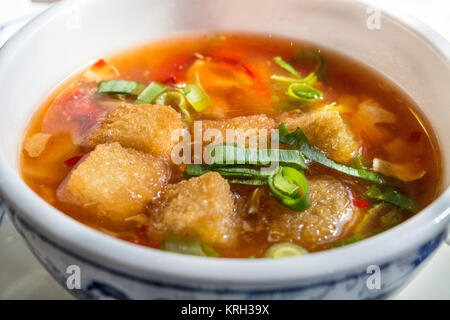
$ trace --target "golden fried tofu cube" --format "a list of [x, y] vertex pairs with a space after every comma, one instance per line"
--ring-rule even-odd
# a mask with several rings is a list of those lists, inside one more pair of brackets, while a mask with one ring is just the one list
[[[270, 118], [263, 114], [259, 115], [247, 116], [241, 116], [225, 120], [206, 120], [202, 122], [203, 137], [203, 141], [207, 143], [214, 143], [211, 138], [211, 134], [214, 135], [214, 131], [209, 130], [215, 130], [221, 133], [222, 140], [219, 142], [236, 143], [254, 148], [258, 148], [261, 142], [261, 148], [267, 148], [267, 143], [262, 141], [270, 141], [271, 129], [276, 129], [276, 122], [274, 119]], [[261, 140], [251, 140], [251, 137], [257, 137], [261, 134]]]
[[114, 142], [119, 142], [122, 146], [132, 148], [158, 156], [166, 158], [170, 157], [172, 149], [180, 141], [180, 136], [187, 132], [187, 126], [181, 119], [181, 115], [170, 106], [158, 105], [133, 105], [124, 103], [114, 110], [108, 113], [105, 118], [97, 127], [93, 129], [85, 140], [83, 144], [89, 147], [93, 147], [99, 144]]
[[129, 148], [124, 148], [118, 143], [99, 145], [80, 162], [71, 172], [58, 189], [57, 194], [58, 200], [70, 204], [86, 208], [90, 212], [94, 212], [100, 219], [118, 223], [122, 222], [128, 217], [135, 215], [144, 210], [146, 205], [154, 198], [166, 183], [168, 179], [168, 168], [164, 161], [151, 155]]
[[361, 213], [360, 209], [353, 205], [351, 195], [349, 191], [341, 182], [334, 178], [329, 176], [322, 176], [309, 179], [309, 193], [312, 204], [310, 208], [303, 212], [295, 212], [290, 210], [278, 203], [274, 199], [270, 199], [268, 204], [274, 213], [269, 229], [269, 237], [274, 236], [286, 241], [293, 240], [299, 242], [303, 247], [309, 251], [314, 251], [322, 245], [338, 240], [344, 235], [347, 227], [351, 225], [357, 216]]
[[351, 131], [340, 115], [338, 111], [330, 110], [319, 110], [306, 113], [288, 113], [281, 115], [279, 119], [280, 123], [285, 122], [288, 130], [295, 130], [298, 126], [304, 131], [311, 144], [323, 152], [333, 160], [344, 163], [351, 161], [358, 152], [360, 146], [355, 140]]
[[168, 233], [184, 236], [197, 236], [210, 245], [215, 246], [230, 246], [236, 244], [239, 231], [238, 223], [234, 208], [234, 203], [228, 182], [217, 173], [212, 172], [201, 176], [180, 182], [174, 185], [169, 185], [164, 188], [162, 198], [160, 199], [162, 204], [161, 219]]

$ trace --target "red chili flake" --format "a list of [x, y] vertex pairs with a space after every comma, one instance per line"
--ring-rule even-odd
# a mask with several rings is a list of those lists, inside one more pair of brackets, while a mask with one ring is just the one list
[[370, 206], [366, 199], [362, 198], [364, 199], [354, 199], [352, 200], [353, 204], [357, 207], [364, 208], [369, 208]]
[[422, 132], [419, 131], [415, 131], [411, 133], [408, 139], [408, 141], [413, 142], [414, 142], [414, 143], [419, 141], [421, 137], [422, 133]]
[[105, 60], [103, 59], [99, 59], [94, 65], [96, 67], [100, 67], [98, 68], [105, 66], [106, 64]]
[[354, 193], [351, 189], [350, 192], [352, 197], [352, 201], [353, 203], [356, 207], [365, 208], [369, 208], [370, 206], [366, 199], [363, 197]]
[[69, 159], [64, 162], [65, 165], [69, 167], [72, 167], [76, 165], [83, 156], [84, 155], [78, 155], [80, 156], [76, 156]]

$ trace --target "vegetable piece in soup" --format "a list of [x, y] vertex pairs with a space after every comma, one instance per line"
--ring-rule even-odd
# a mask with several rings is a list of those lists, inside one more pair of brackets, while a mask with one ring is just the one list
[[117, 224], [124, 223], [125, 219], [142, 211], [148, 202], [156, 196], [168, 179], [168, 169], [166, 164], [161, 160], [150, 155], [128, 148], [124, 148], [117, 143], [99, 145], [81, 161], [72, 171], [58, 189], [57, 196], [60, 201], [81, 207], [91, 212], [100, 219], [105, 219]]
[[232, 246], [236, 244], [238, 240], [239, 228], [240, 221], [235, 212], [233, 197], [228, 182], [217, 173], [208, 173], [197, 178], [194, 178], [171, 185], [166, 186], [163, 191], [160, 201], [160, 213], [163, 226], [170, 234], [192, 237], [199, 236], [204, 241], [210, 245], [215, 246]]
[[118, 142], [123, 146], [132, 148], [158, 156], [169, 158], [172, 150], [179, 140], [176, 133], [179, 132], [180, 136], [184, 134], [187, 128], [185, 123], [181, 122], [181, 115], [170, 106], [154, 105], [139, 105], [123, 104], [107, 114], [104, 120], [90, 132], [83, 144], [89, 147], [93, 147], [98, 144], [113, 142]]

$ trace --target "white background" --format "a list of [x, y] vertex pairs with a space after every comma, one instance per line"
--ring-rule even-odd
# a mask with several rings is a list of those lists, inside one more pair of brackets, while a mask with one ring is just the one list
[[[39, 264], [29, 251], [23, 241], [13, 227], [9, 220], [4, 218], [0, 225], [0, 299], [67, 299], [72, 297], [60, 287]], [[438, 250], [430, 262], [423, 266], [419, 275], [408, 285], [396, 295], [393, 299], [450, 299], [450, 247], [444, 244]], [[391, 7], [405, 11], [419, 18], [440, 33], [450, 41], [450, 0], [370, 0], [374, 5], [383, 8]], [[50, 4], [33, 2], [29, 0], [0, 0], [0, 46], [18, 29], [29, 19], [47, 8]]]

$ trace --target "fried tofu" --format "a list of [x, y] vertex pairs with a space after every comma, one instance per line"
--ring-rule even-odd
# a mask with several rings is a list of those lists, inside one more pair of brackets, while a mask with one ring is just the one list
[[133, 105], [124, 103], [114, 110], [108, 113], [103, 121], [89, 133], [83, 144], [89, 147], [94, 147], [99, 144], [114, 142], [119, 142], [122, 146], [132, 148], [158, 156], [165, 158], [170, 158], [172, 150], [180, 139], [180, 136], [187, 132], [187, 127], [181, 119], [181, 115], [170, 106], [156, 105]]
[[164, 188], [161, 198], [162, 207], [161, 212], [161, 220], [168, 233], [188, 237], [197, 236], [210, 245], [217, 247], [224, 247], [236, 244], [239, 230], [238, 221], [234, 208], [234, 203], [228, 182], [217, 173], [211, 172], [198, 177], [183, 181], [173, 185], [169, 185]]
[[[208, 131], [212, 129], [216, 130], [221, 133], [222, 142], [244, 144], [251, 147], [257, 148], [259, 145], [258, 139], [254, 141], [255, 146], [251, 140], [250, 142], [250, 137], [261, 135], [261, 139], [268, 139], [266, 141], [270, 141], [271, 129], [276, 129], [276, 122], [274, 119], [270, 118], [263, 114], [259, 115], [234, 117], [227, 120], [206, 120], [202, 122], [203, 137], [203, 141], [208, 143], [210, 142], [215, 143], [209, 137]], [[266, 143], [261, 140], [262, 148], [267, 148]], [[227, 136], [227, 131], [232, 135]], [[209, 132], [214, 135], [213, 131]]]
[[146, 205], [154, 198], [166, 183], [168, 179], [168, 168], [164, 161], [151, 155], [128, 148], [124, 148], [118, 143], [99, 145], [80, 162], [71, 172], [58, 189], [57, 194], [58, 200], [71, 205], [84, 207], [104, 221], [116, 223], [121, 223], [128, 217], [135, 215], [144, 210]]
[[352, 160], [357, 153], [360, 147], [354, 138], [349, 128], [340, 115], [338, 111], [324, 109], [305, 113], [286, 113], [280, 116], [279, 123], [285, 122], [288, 130], [295, 130], [298, 126], [304, 131], [311, 144], [326, 154], [330, 158], [338, 162], [347, 163]]
[[349, 192], [343, 184], [335, 178], [328, 176], [321, 176], [309, 179], [309, 193], [312, 204], [310, 208], [303, 212], [295, 212], [288, 209], [277, 202], [273, 198], [266, 200], [265, 206], [274, 213], [270, 219], [269, 237], [280, 237], [274, 240], [287, 241], [293, 240], [296, 241], [309, 251], [317, 250], [320, 246], [340, 239], [344, 234], [347, 226], [351, 225], [356, 215], [360, 214], [359, 208], [353, 206], [351, 196]]

